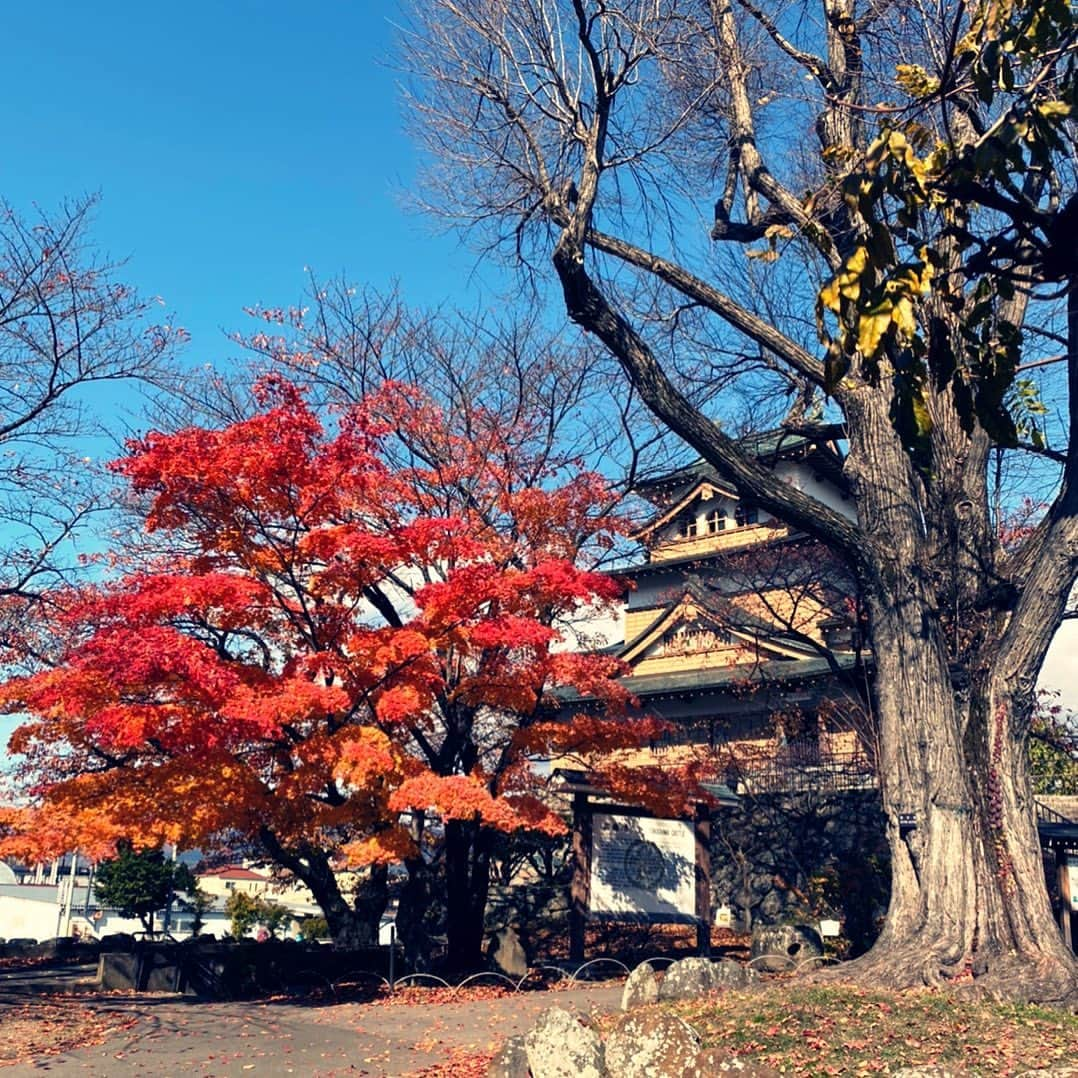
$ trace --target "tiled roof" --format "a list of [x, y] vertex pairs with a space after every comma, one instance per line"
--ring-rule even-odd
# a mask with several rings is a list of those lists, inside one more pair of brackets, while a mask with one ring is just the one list
[[[681, 671], [670, 673], [623, 677], [616, 680], [635, 695], [641, 697], [661, 694], [691, 692], [695, 693], [726, 689], [740, 681], [751, 681], [755, 685], [787, 683], [803, 679], [832, 675], [832, 668], [826, 658], [794, 660], [771, 660], [766, 662]], [[589, 697], [563, 690], [556, 694], [565, 705], [586, 701]], [[836, 654], [835, 661], [843, 669], [852, 668], [856, 660], [853, 654]]]
[[208, 869], [198, 875], [205, 877], [214, 877], [235, 880], [250, 880], [264, 882], [270, 882], [270, 878], [264, 874], [256, 872], [241, 865], [230, 865], [218, 868]]

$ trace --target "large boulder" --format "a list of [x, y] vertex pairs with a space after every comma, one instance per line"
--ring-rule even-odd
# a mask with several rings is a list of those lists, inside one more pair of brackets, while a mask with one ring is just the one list
[[754, 929], [751, 946], [751, 957], [754, 968], [764, 972], [778, 973], [795, 969], [808, 959], [817, 958], [823, 955], [823, 942], [817, 930], [813, 926], [802, 924], [758, 926]]
[[654, 968], [647, 962], [643, 962], [632, 971], [627, 979], [622, 993], [621, 1006], [622, 1011], [628, 1011], [637, 1007], [650, 1005], [658, 1001], [659, 995], [659, 985]]
[[555, 1006], [542, 1013], [536, 1024], [525, 1036], [525, 1049], [532, 1078], [604, 1078], [605, 1073], [603, 1044], [598, 1033], [586, 1017]]
[[741, 988], [758, 979], [758, 975], [755, 970], [746, 967], [737, 962], [730, 959], [723, 959], [712, 962], [712, 989], [721, 989]]
[[701, 957], [689, 957], [674, 963], [668, 967], [659, 990], [660, 1000], [671, 1000], [696, 998], [711, 991], [713, 984], [713, 963], [709, 959]]
[[671, 1000], [695, 998], [714, 990], [742, 987], [748, 983], [753, 975], [739, 964], [731, 960], [714, 961], [701, 957], [690, 957], [676, 962], [669, 967], [659, 988], [659, 999]]
[[621, 1017], [607, 1035], [605, 1046], [605, 1060], [608, 1074], [620, 1078], [658, 1078], [662, 1076], [681, 1078], [686, 1069], [693, 1066], [700, 1050], [700, 1041], [694, 1031], [683, 1021], [670, 1013], [657, 1009], [627, 1014]]

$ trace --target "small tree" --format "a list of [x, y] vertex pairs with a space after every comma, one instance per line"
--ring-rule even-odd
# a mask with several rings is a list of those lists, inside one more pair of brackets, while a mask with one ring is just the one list
[[166, 906], [175, 890], [188, 890], [194, 885], [187, 865], [165, 860], [160, 849], [135, 851], [130, 844], [122, 843], [117, 847], [117, 857], [103, 862], [98, 866], [94, 889], [98, 901], [105, 905], [119, 910], [123, 916], [138, 916], [146, 932], [152, 932], [152, 920], [154, 912]]
[[204, 914], [213, 906], [214, 900], [213, 896], [201, 890], [197, 885], [185, 889], [194, 915], [191, 925], [191, 936], [198, 936], [204, 926]]
[[290, 917], [290, 911], [284, 906], [277, 902], [243, 892], [237, 891], [232, 893], [226, 903], [226, 909], [231, 919], [230, 931], [234, 938], [241, 939], [257, 924], [263, 925], [271, 936], [275, 936]]
[[258, 920], [259, 906], [259, 900], [255, 897], [244, 892], [236, 891], [231, 894], [226, 902], [225, 908], [231, 919], [230, 928], [231, 935], [237, 939], [242, 939]]
[[291, 917], [291, 911], [280, 903], [266, 899], [259, 899], [259, 913], [258, 920], [266, 929], [271, 937], [276, 937], [278, 933], [287, 923]]

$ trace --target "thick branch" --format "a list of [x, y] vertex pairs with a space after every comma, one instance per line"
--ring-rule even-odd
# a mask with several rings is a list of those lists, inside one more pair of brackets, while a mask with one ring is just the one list
[[[996, 669], [1012, 690], [1019, 692], [1033, 691], [1035, 679], [1056, 630], [1066, 614], [1067, 603], [1078, 573], [1078, 438], [1074, 435], [1078, 427], [1078, 277], [1072, 277], [1068, 289], [1068, 379], [1070, 436], [1060, 492], [1043, 522], [1015, 559], [1015, 574], [1019, 595], [1013, 615], [1002, 642]], [[1018, 683], [1024, 674], [1027, 683]]]
[[821, 362], [769, 323], [750, 312], [731, 298], [677, 264], [618, 238], [591, 229], [586, 236], [588, 245], [613, 256], [628, 264], [651, 273], [689, 298], [699, 303], [795, 369], [801, 375], [822, 386], [824, 382], [824, 368]]
[[655, 359], [649, 347], [597, 289], [584, 267], [582, 251], [574, 247], [569, 233], [563, 232], [552, 258], [562, 283], [569, 318], [598, 337], [618, 360], [651, 410], [685, 441], [696, 449], [725, 477], [769, 511], [832, 547], [851, 564], [861, 565], [865, 546], [864, 537], [857, 526], [839, 513], [777, 478], [770, 470], [746, 454], [676, 389]]

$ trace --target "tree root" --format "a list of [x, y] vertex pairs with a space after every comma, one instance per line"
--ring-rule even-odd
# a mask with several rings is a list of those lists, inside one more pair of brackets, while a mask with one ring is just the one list
[[965, 955], [956, 962], [953, 955], [943, 955], [928, 947], [911, 943], [879, 951], [875, 949], [857, 959], [839, 965], [813, 971], [804, 976], [808, 983], [825, 985], [852, 984], [860, 987], [900, 991], [927, 987], [952, 993], [963, 999], [1004, 1001], [1014, 1003], [1035, 1003], [1078, 1011], [1078, 962], [1016, 953], [990, 955], [978, 954], [976, 964]]

